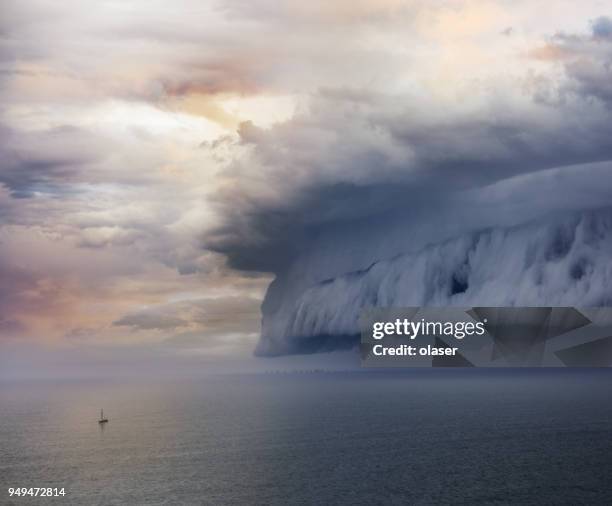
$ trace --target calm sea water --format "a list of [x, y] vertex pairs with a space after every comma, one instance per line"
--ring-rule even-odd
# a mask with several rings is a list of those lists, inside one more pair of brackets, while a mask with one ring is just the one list
[[[299, 374], [223, 377], [187, 382], [0, 384], [0, 504], [152, 505], [209, 504], [215, 505], [442, 504], [612, 504], [612, 370], [469, 371], [423, 371], [400, 375], [378, 374]], [[8, 498], [7, 487], [65, 487], [65, 498]], [[111, 420], [102, 431], [96, 420], [101, 406]]]

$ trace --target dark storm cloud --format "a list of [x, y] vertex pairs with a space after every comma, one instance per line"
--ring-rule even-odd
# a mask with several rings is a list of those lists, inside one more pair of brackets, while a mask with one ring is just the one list
[[[491, 184], [521, 174], [527, 174], [556, 167], [612, 160], [612, 112], [591, 100], [596, 85], [591, 81], [587, 98], [586, 83], [582, 82], [579, 94], [560, 103], [543, 103], [533, 100], [529, 109], [514, 110], [512, 104], [495, 104], [478, 114], [446, 118], [442, 111], [415, 108], [408, 97], [386, 97], [360, 92], [356, 106], [353, 93], [340, 89], [330, 96], [329, 89], [318, 97], [310, 113], [268, 130], [246, 125], [241, 129], [241, 142], [250, 155], [225, 174], [229, 191], [218, 194], [219, 204], [226, 218], [225, 224], [207, 237], [207, 244], [211, 249], [228, 254], [231, 265], [238, 268], [278, 272], [317, 235], [334, 224], [402, 212], [409, 213], [418, 206], [435, 206], [445, 194]], [[597, 97], [603, 100], [609, 82], [601, 79]], [[567, 67], [568, 80], [577, 80], [575, 68]], [[605, 52], [591, 57], [604, 67], [598, 58], [608, 58]], [[569, 86], [566, 79], [559, 86]]]

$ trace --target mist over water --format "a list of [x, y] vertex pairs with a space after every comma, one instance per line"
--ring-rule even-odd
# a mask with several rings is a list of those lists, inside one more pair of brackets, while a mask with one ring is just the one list
[[[604, 370], [423, 371], [396, 373], [339, 373], [221, 376], [183, 382], [73, 382], [0, 384], [0, 483], [3, 505], [8, 487], [65, 487], [66, 498], [45, 499], [45, 503], [80, 504], [339, 504], [549, 504], [608, 503], [612, 497], [609, 472], [612, 461], [612, 372]], [[39, 504], [40, 498], [15, 498], [7, 504]], [[102, 406], [110, 421], [102, 430], [96, 421]]]

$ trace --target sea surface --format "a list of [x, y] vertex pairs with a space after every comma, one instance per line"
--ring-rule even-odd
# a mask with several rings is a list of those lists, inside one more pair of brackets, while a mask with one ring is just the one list
[[[612, 370], [422, 370], [406, 373], [320, 373], [220, 376], [188, 381], [105, 381], [0, 383], [0, 504], [143, 505], [313, 505], [500, 504], [543, 505], [612, 504]], [[67, 496], [54, 498], [7, 497], [8, 487], [61, 487]], [[102, 429], [97, 422], [101, 406], [110, 420]]]

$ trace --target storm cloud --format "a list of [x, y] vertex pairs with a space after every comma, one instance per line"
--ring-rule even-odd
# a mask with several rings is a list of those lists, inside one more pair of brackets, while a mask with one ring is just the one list
[[[224, 173], [228, 190], [217, 197], [226, 223], [207, 236], [207, 247], [227, 255], [234, 268], [276, 273], [263, 305], [264, 325], [259, 354], [305, 353], [346, 347], [357, 332], [358, 309], [371, 305], [413, 305], [453, 303], [451, 288], [445, 296], [434, 297], [436, 281], [427, 274], [412, 283], [413, 297], [389, 296], [384, 265], [395, 274], [394, 258], [405, 258], [405, 268], [427, 257], [428, 272], [441, 274], [449, 266], [433, 260], [439, 255], [453, 256], [433, 247], [448, 241], [467, 241], [467, 256], [475, 234], [511, 234], [533, 241], [533, 248], [546, 258], [539, 268], [548, 269], [545, 251], [552, 247], [546, 231], [570, 226], [581, 215], [609, 241], [609, 204], [612, 197], [612, 112], [609, 107], [609, 74], [612, 40], [606, 30], [611, 20], [601, 17], [592, 22], [588, 34], [553, 34], [545, 48], [528, 52], [529, 57], [542, 61], [542, 54], [553, 55], [549, 76], [534, 80], [532, 75], [520, 76], [490, 90], [475, 83], [458, 104], [443, 104], [411, 94], [385, 93], [349, 88], [323, 89], [314, 94], [307, 111], [267, 130], [244, 123], [238, 141], [245, 154]], [[518, 294], [501, 286], [505, 270], [499, 268], [497, 290], [508, 292], [498, 304], [609, 303], [611, 296], [596, 279], [608, 279], [609, 257], [587, 255], [567, 261], [576, 263], [566, 271], [583, 272], [581, 264], [594, 262], [589, 293], [583, 293], [584, 279], [560, 272], [539, 289], [535, 283]], [[460, 302], [472, 304], [490, 304], [493, 293], [486, 292], [482, 278]], [[484, 258], [501, 254], [494, 246], [487, 249], [478, 264], [469, 267], [477, 280], [487, 268]], [[510, 238], [504, 248], [519, 257], [523, 255], [519, 243]], [[576, 232], [584, 242], [577, 249], [592, 249], [584, 233]], [[534, 276], [526, 271], [512, 274], [520, 279]], [[554, 297], [566, 292], [563, 301]]]
[[[335, 315], [304, 304], [315, 293], [321, 300], [356, 301], [383, 277], [362, 276], [362, 286], [349, 273], [362, 273], [399, 255], [436, 254], [442, 244], [489, 230], [572, 222], [609, 204], [611, 146], [610, 19], [597, 2], [565, 2], [552, 14], [548, 2], [463, 1], [459, 2], [386, 1], [294, 2], [247, 1], [94, 3], [29, 0], [3, 2], [0, 26], [0, 332], [4, 341], [26, 339], [70, 346], [161, 346], [164, 350], [239, 353], [254, 345], [261, 323], [256, 309], [271, 278], [275, 278], [263, 303], [263, 335], [257, 352], [271, 354], [317, 351], [322, 341], [310, 331], [300, 336], [294, 315], [330, 322]], [[319, 327], [320, 334], [333, 330], [326, 349], [347, 345], [333, 328]]]
[[[262, 129], [250, 124], [241, 125], [239, 144], [247, 154], [222, 174], [228, 189], [216, 198], [226, 220], [223, 226], [209, 234], [207, 244], [212, 249], [226, 254], [235, 268], [278, 271], [316, 236], [321, 228], [387, 214], [407, 213], [448, 199], [447, 194], [480, 188], [515, 177], [582, 164], [583, 179], [595, 178], [587, 164], [612, 160], [612, 111], [607, 107], [612, 40], [605, 30], [610, 18], [597, 18], [588, 35], [554, 35], [547, 47], [557, 49], [563, 72], [546, 82], [548, 96], [556, 99], [542, 100], [542, 87], [534, 85], [529, 76], [506, 83], [505, 87], [487, 90], [475, 84], [460, 104], [439, 104], [407, 94], [385, 94], [347, 88], [321, 90], [314, 95], [308, 111], [270, 129]], [[557, 196], [572, 208], [573, 189], [570, 185]], [[607, 186], [608, 176], [595, 168], [599, 187]]]

